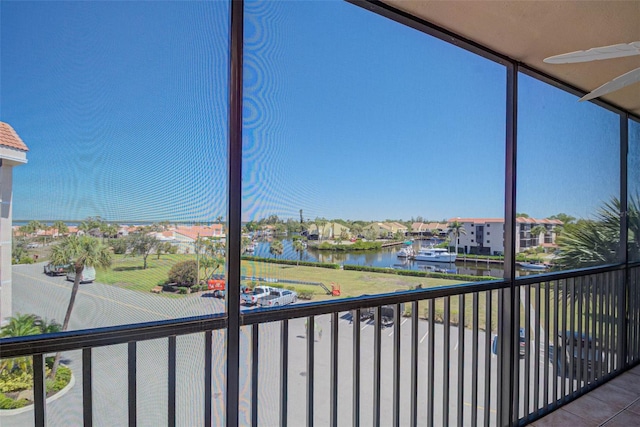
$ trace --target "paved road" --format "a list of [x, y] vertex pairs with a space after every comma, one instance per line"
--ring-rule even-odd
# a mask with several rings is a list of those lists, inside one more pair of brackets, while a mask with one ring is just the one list
[[[81, 286], [70, 324], [72, 329], [77, 329], [149, 321], [217, 312], [223, 309], [223, 301], [196, 295], [179, 298], [167, 298], [95, 283]], [[99, 426], [127, 425], [127, 350], [125, 345], [94, 349], [94, 425]], [[13, 266], [13, 313], [34, 313], [48, 318], [63, 319], [72, 284], [62, 278], [45, 276], [41, 265]], [[166, 339], [138, 343], [138, 423], [142, 426], [167, 425]], [[200, 334], [178, 337], [177, 396], [178, 425], [202, 425], [204, 385], [202, 380], [204, 364], [204, 338]], [[280, 338], [279, 323], [260, 325], [259, 412], [260, 426], [278, 426]], [[409, 416], [410, 352], [411, 321], [403, 319], [398, 332], [394, 326], [382, 330], [381, 425], [390, 425], [392, 413], [392, 363], [394, 333], [401, 333], [401, 425], [407, 425]], [[289, 425], [304, 425], [306, 415], [306, 344], [304, 319], [290, 320], [289, 355]], [[456, 423], [457, 387], [463, 382], [464, 398], [464, 425], [470, 425], [471, 409], [472, 335], [470, 330], [465, 331], [464, 345], [458, 342], [458, 330], [452, 327], [450, 331], [449, 422]], [[323, 332], [321, 339], [316, 334], [314, 420], [322, 426], [329, 424], [330, 316], [321, 316], [316, 319]], [[351, 425], [352, 401], [352, 326], [349, 313], [340, 313], [339, 328], [339, 416], [341, 425]], [[71, 392], [47, 406], [48, 426], [80, 425], [81, 421], [81, 353], [76, 351], [65, 353], [63, 357], [79, 378]], [[365, 322], [361, 326], [361, 423], [368, 426], [372, 420], [374, 327]], [[214, 425], [222, 424], [224, 417], [225, 340], [223, 331], [214, 333], [214, 359], [213, 400]], [[420, 425], [426, 425], [427, 395], [427, 357], [429, 353], [428, 321], [419, 321], [419, 383], [418, 396]], [[243, 328], [241, 339], [241, 425], [250, 422], [250, 328]], [[435, 421], [441, 420], [444, 382], [443, 347], [444, 328], [439, 323], [435, 327]], [[491, 420], [495, 421], [496, 371], [496, 358], [491, 356], [491, 374], [484, 373], [484, 334], [480, 331], [478, 355], [480, 375], [478, 379], [479, 405], [483, 406], [485, 378], [491, 378]], [[2, 427], [32, 425], [33, 413], [0, 418]], [[462, 348], [464, 352], [463, 376], [458, 379], [458, 353]], [[482, 407], [477, 414], [481, 420], [485, 411]]]

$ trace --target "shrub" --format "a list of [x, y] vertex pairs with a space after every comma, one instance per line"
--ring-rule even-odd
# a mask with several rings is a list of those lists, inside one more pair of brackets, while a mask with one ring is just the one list
[[180, 294], [187, 294], [189, 288], [185, 287], [179, 287], [177, 288], [179, 293]]
[[127, 243], [126, 239], [112, 239], [110, 243], [110, 245], [113, 249], [114, 254], [125, 254], [127, 250]]
[[33, 258], [29, 256], [24, 256], [19, 259], [18, 264], [32, 264], [35, 262]]
[[190, 286], [196, 283], [197, 279], [197, 264], [195, 260], [188, 260], [186, 261], [178, 262], [171, 268], [168, 274], [168, 281], [179, 285], [186, 286]]
[[17, 409], [25, 406], [29, 404], [30, 402], [26, 399], [22, 399], [18, 401], [12, 399], [6, 396], [2, 393], [0, 393], [0, 409]]
[[313, 293], [309, 291], [302, 291], [298, 293], [298, 298], [302, 300], [311, 300], [313, 297]]

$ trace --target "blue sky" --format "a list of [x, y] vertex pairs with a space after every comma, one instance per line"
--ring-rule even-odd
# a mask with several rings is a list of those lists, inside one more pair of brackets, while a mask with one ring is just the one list
[[[497, 64], [341, 1], [247, 3], [245, 14], [245, 69], [243, 219], [255, 219], [271, 214], [297, 218], [301, 208], [306, 218], [385, 219], [472, 217], [502, 217], [504, 209], [505, 69]], [[13, 126], [30, 148], [29, 163], [14, 170], [14, 219], [77, 219], [97, 215], [112, 220], [207, 221], [226, 214], [228, 34], [228, 6], [226, 2], [1, 2], [0, 118]], [[586, 217], [618, 191], [618, 119], [613, 114], [525, 76], [520, 76], [518, 210], [540, 218], [560, 212]]]

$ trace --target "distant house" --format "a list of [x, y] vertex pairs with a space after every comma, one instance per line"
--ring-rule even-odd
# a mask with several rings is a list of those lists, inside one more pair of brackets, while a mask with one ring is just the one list
[[[368, 225], [363, 228], [366, 234], [369, 230], [373, 230], [378, 238], [392, 238], [396, 231], [398, 231], [398, 226], [393, 223], [374, 222]], [[403, 226], [406, 233], [407, 228], [406, 226]]]
[[[500, 255], [504, 253], [504, 219], [500, 218], [452, 218], [449, 222], [457, 221], [463, 225], [465, 233], [458, 236], [458, 251], [464, 253], [477, 254]], [[520, 252], [533, 247], [554, 248], [558, 246], [555, 243], [556, 234], [555, 227], [563, 224], [560, 220], [539, 219], [520, 217], [516, 219], [516, 252]], [[543, 226], [546, 231], [538, 236], [531, 235], [531, 230], [538, 225]]]
[[448, 232], [448, 227], [447, 223], [441, 223], [433, 222], [429, 223], [419, 222], [414, 222], [411, 227], [410, 234], [414, 236], [428, 236], [430, 237], [435, 235], [439, 237], [445, 237]]
[[29, 149], [16, 132], [9, 124], [0, 121], [0, 324], [4, 323], [8, 317], [12, 316], [12, 301], [11, 297], [12, 285], [12, 196], [13, 168], [20, 165], [27, 163], [27, 153]]
[[163, 233], [158, 233], [161, 235], [160, 240], [171, 241], [175, 243], [178, 247], [178, 251], [182, 253], [194, 253], [195, 249], [195, 243], [198, 238], [217, 238], [221, 239], [226, 237], [224, 233], [224, 227], [220, 224], [213, 224], [208, 226], [181, 226]]
[[[336, 222], [328, 222], [319, 228], [316, 223], [312, 223], [309, 227], [307, 232], [309, 236], [315, 236], [322, 237], [322, 239], [326, 239], [333, 240], [338, 238], [344, 233], [351, 237], [350, 229], [348, 227]], [[313, 237], [310, 237], [310, 240], [317, 240]]]

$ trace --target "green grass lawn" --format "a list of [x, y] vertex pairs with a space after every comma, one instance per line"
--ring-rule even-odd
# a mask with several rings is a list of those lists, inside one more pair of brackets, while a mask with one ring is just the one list
[[[423, 277], [415, 277], [381, 273], [331, 269], [303, 266], [284, 265], [244, 260], [241, 265], [241, 275], [282, 279], [293, 281], [322, 282], [331, 290], [332, 283], [340, 287], [341, 297], [329, 296], [319, 285], [284, 285], [294, 289], [298, 292], [310, 292], [313, 296], [313, 300], [333, 300], [340, 298], [360, 296], [366, 294], [375, 294], [414, 289], [419, 283], [425, 288], [464, 283], [461, 281]], [[178, 254], [174, 255], [162, 255], [159, 260], [155, 255], [148, 258], [148, 269], [142, 270], [143, 261], [141, 257], [126, 257], [115, 254], [111, 270], [97, 271], [97, 282], [108, 284], [138, 291], [148, 292], [157, 285], [166, 281], [169, 269], [177, 262], [195, 258], [194, 255]], [[450, 297], [451, 324], [459, 324], [459, 296]], [[486, 306], [485, 301], [487, 293], [479, 294], [479, 315], [480, 329], [485, 330]], [[465, 326], [472, 326], [472, 296], [468, 294], [465, 298]], [[436, 302], [435, 320], [439, 322], [444, 319], [444, 298], [439, 298]], [[497, 321], [497, 292], [492, 293], [492, 329], [495, 329]], [[419, 317], [428, 318], [428, 301], [419, 301]], [[410, 312], [410, 304], [405, 304], [406, 315]], [[171, 294], [160, 294], [177, 297]]]

